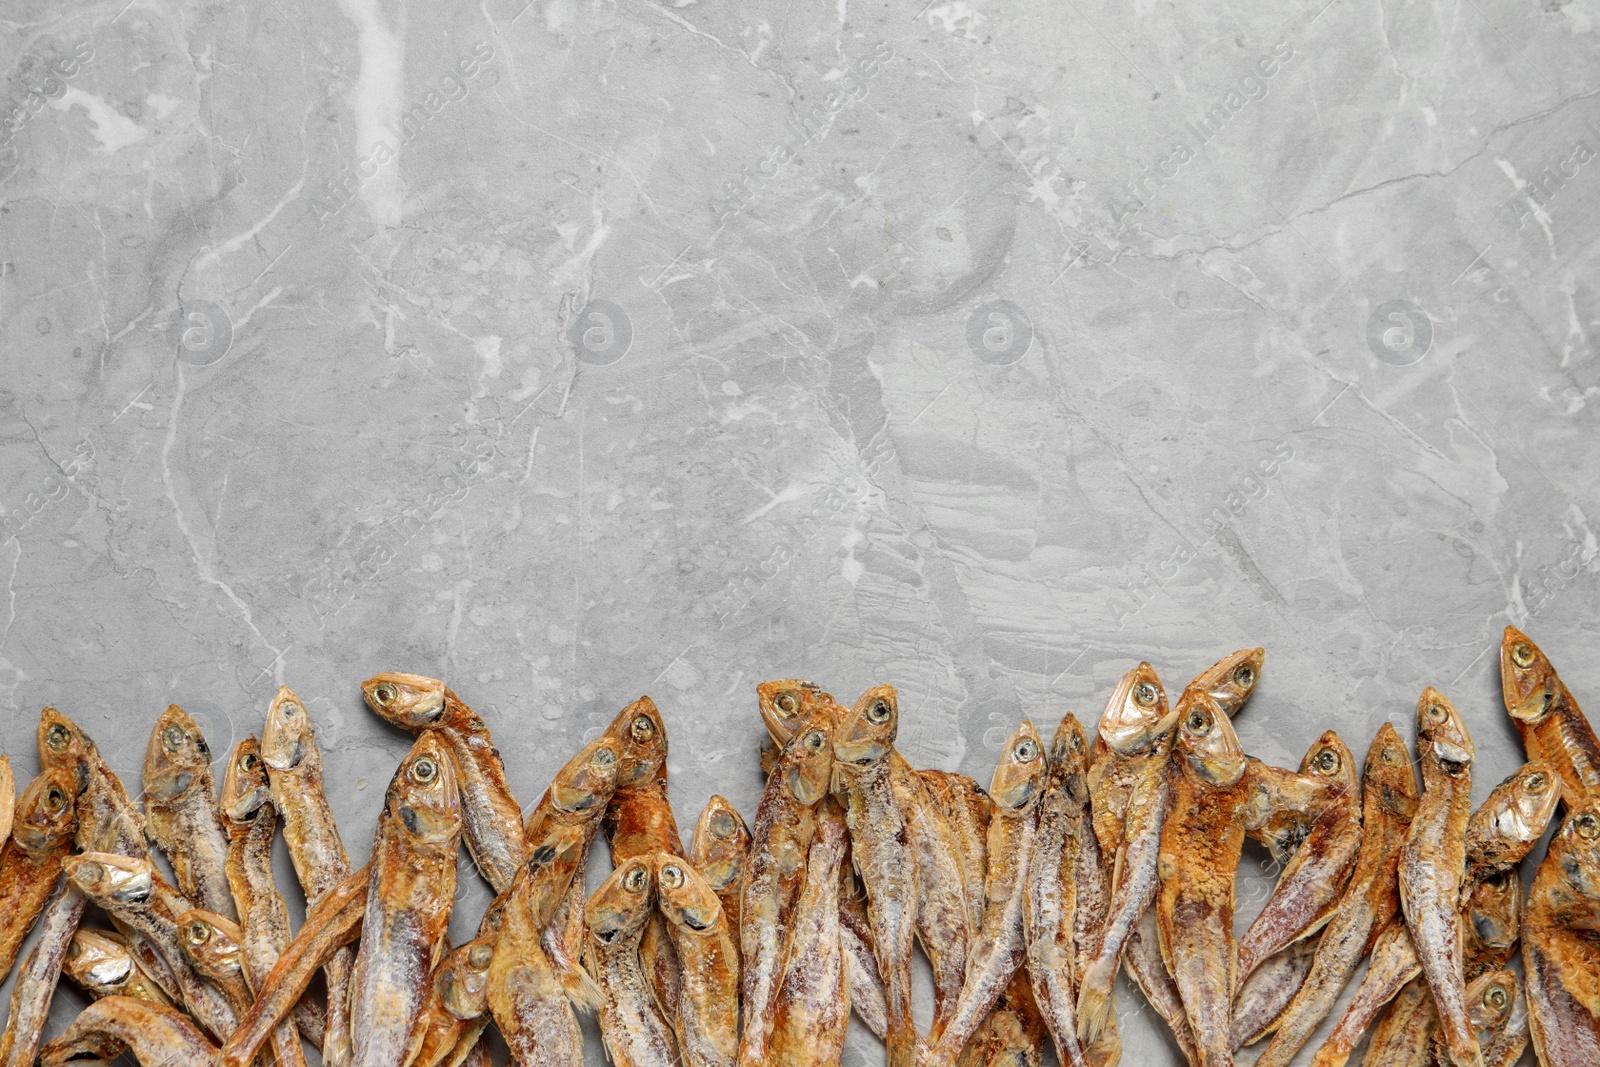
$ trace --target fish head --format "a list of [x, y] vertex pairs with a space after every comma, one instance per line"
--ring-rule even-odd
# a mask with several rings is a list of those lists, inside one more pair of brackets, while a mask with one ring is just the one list
[[1505, 629], [1500, 648], [1500, 664], [1503, 700], [1509, 714], [1520, 723], [1534, 723], [1544, 718], [1555, 704], [1562, 684], [1552, 664], [1539, 647], [1525, 634], [1509, 624]]
[[1526, 764], [1496, 786], [1487, 799], [1471, 816], [1466, 833], [1469, 850], [1488, 849], [1495, 853], [1491, 858], [1500, 863], [1519, 862], [1543, 835], [1554, 812], [1561, 794], [1561, 777], [1555, 765], [1545, 761], [1533, 761]]
[[360, 684], [363, 696], [369, 708], [388, 722], [410, 731], [422, 730], [436, 725], [446, 712], [446, 689], [442, 681], [424, 676], [394, 672], [385, 672], [373, 676]]
[[1230, 718], [1237, 714], [1259, 683], [1265, 656], [1265, 648], [1258, 647], [1251, 649], [1242, 649], [1225, 656], [1193, 679], [1186, 688], [1204, 690]]
[[1035, 727], [1025, 718], [1008, 738], [1002, 751], [991, 780], [989, 794], [996, 805], [1014, 812], [1025, 811], [1040, 794], [1049, 765], [1042, 742]]
[[677, 926], [697, 934], [708, 934], [722, 919], [722, 904], [712, 887], [683, 859], [664, 852], [655, 853], [653, 871], [660, 910], [666, 918]]
[[1157, 674], [1148, 662], [1142, 662], [1121, 677], [1101, 716], [1098, 728], [1099, 738], [1120, 755], [1133, 755], [1143, 751], [1170, 726], [1167, 696]]
[[776, 771], [783, 775], [783, 788], [803, 806], [816, 805], [829, 791], [834, 763], [833, 735], [840, 710], [831, 705], [815, 710], [786, 744]]
[[409, 837], [420, 842], [441, 843], [457, 839], [463, 827], [457, 773], [444, 741], [433, 731], [423, 731], [399, 766], [387, 790], [386, 807], [389, 815], [397, 821]]
[[1300, 774], [1341, 785], [1348, 791], [1354, 792], [1358, 786], [1358, 769], [1351, 752], [1336, 732], [1330, 730], [1324, 732], [1310, 747], [1300, 765]]
[[1436, 689], [1427, 686], [1419, 699], [1417, 710], [1419, 754], [1431, 753], [1439, 762], [1446, 773], [1454, 777], [1467, 772], [1475, 755], [1475, 749], [1462, 717], [1453, 704]]
[[582, 748], [552, 779], [549, 789], [551, 803], [561, 811], [574, 813], [603, 808], [614, 794], [617, 784], [620, 743], [608, 733], [603, 733]]
[[37, 746], [41, 767], [63, 767], [72, 771], [76, 787], [75, 792], [81, 794], [88, 786], [88, 778], [91, 760], [99, 755], [93, 742], [77, 724], [55, 708], [48, 706], [42, 709], [37, 730]]
[[197, 723], [178, 705], [172, 704], [157, 718], [148, 743], [144, 761], [143, 784], [145, 796], [169, 803], [191, 791], [208, 771], [213, 757]]
[[612, 872], [591, 898], [585, 909], [585, 917], [590, 936], [603, 945], [609, 945], [639, 929], [649, 916], [654, 903], [654, 856], [638, 856], [628, 861]]
[[772, 743], [781, 750], [804, 722], [819, 708], [833, 706], [834, 700], [815, 683], [798, 679], [764, 681], [757, 685], [758, 706]]
[[867, 766], [883, 761], [893, 749], [898, 727], [898, 697], [896, 688], [888, 684], [872, 687], [862, 694], [848, 712], [843, 714], [834, 732], [833, 754], [843, 764], [853, 766]]
[[154, 885], [154, 870], [149, 860], [98, 852], [86, 852], [64, 858], [63, 868], [67, 878], [83, 893], [98, 904], [142, 905], [150, 899]]
[[1067, 713], [1062, 719], [1053, 737], [1049, 758], [1050, 774], [1053, 781], [1060, 782], [1074, 802], [1082, 804], [1088, 801], [1087, 775], [1090, 764], [1090, 746], [1085, 728], [1073, 713]]
[[71, 771], [62, 767], [47, 767], [24, 788], [15, 801], [11, 837], [19, 848], [30, 853], [47, 853], [59, 849], [73, 838], [77, 828], [76, 806], [77, 800], [75, 777]]
[[1561, 875], [1573, 889], [1591, 901], [1600, 901], [1600, 802], [1590, 799], [1568, 813], [1565, 823], [1552, 841], [1551, 854], [1556, 856], [1559, 843], [1559, 859]]
[[663, 718], [654, 701], [646, 695], [626, 706], [607, 727], [606, 733], [620, 743], [616, 786], [618, 790], [629, 789], [663, 774], [667, 755], [667, 736]]
[[316, 731], [305, 705], [289, 686], [281, 685], [269, 707], [260, 744], [260, 755], [272, 770], [282, 772], [291, 771], [299, 767], [308, 754], [316, 750]]
[[1247, 758], [1228, 717], [1209, 695], [1202, 692], [1187, 694], [1178, 718], [1175, 750], [1182, 763], [1195, 775], [1217, 787], [1226, 788], [1238, 782], [1247, 769]]
[[248, 737], [236, 744], [230, 755], [224, 776], [219, 805], [225, 824], [241, 824], [251, 822], [271, 797], [266, 765], [260, 754], [260, 745], [254, 737]]
[[63, 970], [75, 983], [97, 992], [108, 992], [120, 986], [134, 972], [134, 961], [125, 944], [113, 934], [80, 926], [74, 933], [64, 956]]
[[723, 890], [734, 884], [742, 875], [753, 837], [747, 825], [730, 801], [719, 795], [713, 795], [700, 815], [692, 835], [690, 855], [699, 873], [714, 890]]
[[450, 1014], [459, 1021], [468, 1021], [483, 1015], [488, 1009], [487, 991], [488, 973], [493, 960], [497, 938], [489, 934], [465, 943], [451, 951], [439, 965], [434, 979], [435, 989], [441, 1003]]
[[1479, 943], [1486, 947], [1510, 950], [1515, 944], [1519, 935], [1523, 897], [1523, 888], [1519, 872], [1511, 870], [1473, 882], [1464, 910]]
[[1419, 799], [1419, 787], [1408, 748], [1395, 727], [1387, 721], [1380, 726], [1369, 748], [1363, 769], [1363, 794], [1392, 814], [1409, 821], [1416, 809]]
[[230, 976], [242, 973], [242, 933], [238, 925], [225, 917], [207, 910], [196, 908], [183, 911], [177, 918], [177, 926], [184, 950], [206, 976]]
[[1482, 974], [1468, 985], [1466, 992], [1466, 1004], [1473, 1029], [1481, 1034], [1487, 1031], [1497, 1031], [1511, 1016], [1517, 993], [1517, 977], [1514, 971], [1502, 968]]

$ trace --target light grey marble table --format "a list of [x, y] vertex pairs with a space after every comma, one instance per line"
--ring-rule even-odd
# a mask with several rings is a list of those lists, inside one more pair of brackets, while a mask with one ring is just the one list
[[[1267, 646], [1263, 687], [1237, 723], [1252, 754], [1289, 765], [1329, 726], [1360, 752], [1383, 720], [1409, 725], [1419, 688], [1436, 683], [1464, 707], [1479, 743], [1478, 796], [1522, 760], [1499, 700], [1494, 647], [1507, 620], [1529, 628], [1583, 700], [1599, 695], [1596, 500], [1600, 5], [1575, 2], [1197, 4], [509, 0], [16, 3], [0, 19], [5, 86], [0, 134], [0, 746], [29, 777], [37, 709], [53, 702], [85, 724], [135, 789], [148, 725], [173, 700], [201, 719], [218, 754], [259, 727], [275, 686], [292, 684], [317, 718], [347, 843], [363, 851], [405, 738], [364, 711], [356, 683], [383, 668], [442, 676], [489, 719], [524, 799], [629, 699], [650, 692], [669, 718], [674, 799], [685, 826], [716, 791], [752, 815], [759, 788], [755, 682], [809, 676], [845, 700], [883, 680], [901, 688], [907, 756], [987, 780], [999, 743], [1023, 715], [1050, 728], [1067, 709], [1092, 720], [1118, 674], [1147, 658], [1175, 685], [1234, 647]], [[1179, 1062], [1151, 1014], [1121, 990], [1127, 1064]], [[1259, 852], [1241, 871], [1242, 923], [1270, 887]], [[470, 881], [455, 926], [470, 930], [488, 892]], [[84, 1002], [63, 992], [52, 1030]]]

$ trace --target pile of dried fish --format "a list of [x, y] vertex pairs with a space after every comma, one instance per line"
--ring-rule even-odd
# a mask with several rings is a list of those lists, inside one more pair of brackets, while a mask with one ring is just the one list
[[[1227, 1065], [1240, 1047], [1265, 1041], [1257, 1065], [1287, 1065], [1327, 1017], [1363, 958], [1367, 971], [1312, 1064], [1342, 1066], [1371, 1027], [1366, 1064], [1507, 1067], [1531, 1044], [1546, 1067], [1600, 1065], [1600, 743], [1548, 660], [1526, 635], [1508, 627], [1500, 649], [1504, 701], [1532, 759], [1472, 809], [1473, 742], [1456, 707], [1431, 687], [1418, 700], [1415, 759], [1393, 726], [1380, 728], [1360, 765], [1336, 733], [1322, 734], [1296, 770], [1270, 766], [1244, 753], [1231, 724], [1260, 681], [1264, 649], [1237, 651], [1201, 673], [1172, 702], [1149, 663], [1131, 669], [1110, 697], [1093, 742], [1069, 713], [1048, 745], [1027, 720], [1008, 739], [987, 789], [962, 774], [913, 768], [895, 748], [899, 708], [892, 686], [873, 687], [847, 708], [808, 681], [758, 685], [766, 784], [752, 827], [720, 796], [710, 801], [685, 848], [668, 799], [666, 725], [650, 697], [639, 698], [569, 761], [526, 813], [513, 796], [486, 724], [440, 680], [382, 673], [361, 686], [371, 710], [417, 737], [390, 783], [369, 858], [354, 869], [324, 795], [321, 753], [305, 705], [285, 686], [272, 702], [262, 732], [228, 753], [219, 797], [210, 752], [194, 721], [175, 705], [158, 718], [145, 758], [139, 806], [72, 720], [46, 707], [37, 732], [41, 772], [16, 797], [9, 762], [0, 765], [0, 974], [8, 974], [30, 929], [39, 933], [17, 976], [0, 1049], [0, 1067], [50, 1066], [130, 1052], [146, 1067], [303, 1067], [310, 1045], [330, 1067], [485, 1067], [491, 1023], [520, 1067], [583, 1063], [578, 1012], [595, 1013], [611, 1061], [629, 1067], [839, 1064], [851, 1012], [884, 1041], [890, 1067], [1036, 1066], [1047, 1043], [1068, 1067], [1108, 1067], [1122, 1058], [1111, 991], [1125, 968], [1192, 1065]], [[1235, 879], [1246, 837], [1261, 843], [1282, 866], [1276, 887], [1242, 937], [1234, 937]], [[497, 894], [469, 942], [449, 944], [460, 844]], [[43, 1023], [61, 972], [96, 998], [63, 1033], [41, 1046]], [[293, 932], [271, 859], [280, 828], [309, 910]], [[918, 1032], [910, 977], [919, 947], [933, 973], [932, 1025]], [[1526, 897], [1518, 869], [1560, 806], [1564, 816]], [[608, 842], [612, 872], [586, 895], [589, 852], [597, 836]], [[105, 924], [83, 924], [90, 903]]]

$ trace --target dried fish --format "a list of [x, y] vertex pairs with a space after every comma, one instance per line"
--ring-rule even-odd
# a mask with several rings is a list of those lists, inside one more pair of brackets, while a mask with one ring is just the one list
[[1507, 710], [1520, 733], [1530, 760], [1547, 760], [1558, 767], [1568, 808], [1573, 808], [1600, 794], [1600, 741], [1572, 694], [1559, 677], [1547, 656], [1523, 632], [1507, 625], [1499, 650], [1503, 697]]
[[24, 940], [55, 893], [63, 860], [72, 849], [77, 828], [75, 783], [72, 774], [61, 768], [46, 768], [26, 786], [18, 802], [11, 837], [0, 848], [0, 980], [9, 973]]
[[760, 748], [761, 773], [769, 775], [783, 748], [801, 725], [817, 711], [833, 705], [835, 700], [815, 683], [798, 679], [786, 679], [763, 682], [757, 685], [758, 706], [767, 731]]
[[[541, 838], [505, 895], [486, 978], [485, 993], [488, 1008], [506, 1041], [516, 1067], [577, 1066], [582, 1063], [581, 1034], [571, 1003], [539, 944], [540, 933], [550, 921], [567, 890], [587, 843], [582, 824], [568, 820], [548, 819]], [[487, 933], [480, 927], [480, 940]]]
[[0, 1067], [32, 1067], [64, 957], [87, 902], [83, 894], [69, 884], [54, 899], [46, 909], [39, 923], [39, 935], [13, 985], [6, 1030], [0, 1037]]
[[1276, 1022], [1296, 994], [1312, 967], [1320, 939], [1318, 934], [1291, 943], [1265, 959], [1241, 985], [1233, 1003], [1230, 1036], [1230, 1046], [1235, 1052], [1241, 1047], [1264, 1039], [1275, 1027]]
[[1553, 836], [1530, 891], [1523, 922], [1522, 950], [1531, 1037], [1539, 1063], [1545, 1067], [1589, 1067], [1600, 1062], [1600, 939], [1595, 938], [1600, 905], [1600, 807], [1593, 799], [1573, 806], [1560, 830]]
[[218, 1050], [182, 1013], [168, 1006], [126, 996], [109, 996], [96, 1001], [84, 1009], [62, 1035], [40, 1049], [38, 1063], [44, 1067], [59, 1067], [88, 1051], [93, 1056], [106, 1048], [104, 1039], [109, 1038], [129, 1049], [142, 1067], [212, 1067]]
[[439, 680], [402, 673], [380, 673], [362, 683], [361, 690], [369, 707], [388, 722], [415, 733], [426, 730], [438, 730], [447, 744], [459, 784], [465, 840], [476, 865], [498, 894], [508, 888], [524, 858], [521, 809], [509, 787], [502, 758], [483, 720]]
[[[666, 853], [655, 853], [653, 870], [660, 912], [666, 917], [668, 931], [682, 969], [678, 1039], [686, 1067], [734, 1067], [739, 1051], [740, 956], [718, 896], [685, 860]], [[795, 939], [808, 928], [803, 893], [791, 919]], [[791, 961], [789, 973], [793, 977], [803, 957]], [[836, 1006], [841, 991], [834, 989], [829, 1006]], [[842, 815], [838, 815], [838, 836], [843, 839]], [[836, 894], [838, 881], [836, 869], [830, 878]], [[777, 1048], [773, 1059], [782, 1063], [783, 1051]], [[795, 940], [796, 952], [811, 945]], [[848, 1019], [848, 1004], [844, 1005], [841, 1017]], [[837, 956], [837, 937], [833, 949]]]
[[470, 1038], [473, 1043], [488, 1024], [488, 993], [489, 971], [496, 952], [497, 935], [488, 934], [465, 943], [445, 955], [433, 974], [429, 998], [413, 1030], [405, 1060], [406, 1067], [438, 1067], [451, 1059], [457, 1047]]
[[1185, 688], [1185, 692], [1196, 691], [1203, 692], [1210, 697], [1223, 712], [1231, 718], [1239, 712], [1259, 682], [1265, 656], [1265, 648], [1239, 650], [1224, 657], [1192, 679]]
[[592, 897], [586, 909], [586, 921], [596, 959], [597, 978], [604, 996], [599, 1022], [606, 1049], [615, 1067], [673, 1067], [679, 1060], [672, 1030], [658, 1008], [638, 951], [647, 919], [653, 911], [653, 857], [643, 856], [626, 861], [613, 872]]
[[750, 830], [732, 804], [720, 795], [713, 795], [701, 813], [692, 836], [688, 857], [697, 872], [718, 896], [735, 945], [739, 945], [743, 890], [752, 838]]
[[119, 995], [170, 1005], [171, 1001], [161, 989], [143, 973], [120, 934], [109, 931], [80, 928], [73, 934], [62, 965], [62, 971], [69, 979], [96, 997]]
[[201, 907], [234, 920], [238, 918], [226, 875], [227, 839], [219, 816], [210, 750], [197, 724], [180, 706], [173, 704], [157, 719], [146, 750], [143, 773], [145, 824], [149, 835], [171, 862], [180, 892]]
[[[0, 754], [0, 847], [5, 844], [10, 835], [14, 816], [14, 807], [16, 796], [14, 776], [7, 756]], [[71, 793], [75, 796], [77, 791], [75, 785]]]
[[[195, 970], [222, 992], [238, 1017], [248, 1012], [253, 1002], [251, 987], [246, 975], [243, 944], [244, 935], [238, 925], [225, 917], [202, 909], [191, 909], [176, 916], [184, 950]], [[277, 1067], [304, 1067], [305, 1059], [298, 1032], [293, 1022], [286, 1019], [277, 1026], [271, 1037], [272, 1063]]]
[[462, 832], [461, 804], [456, 775], [446, 744], [435, 731], [423, 731], [391, 780], [375, 836], [371, 864], [371, 876], [362, 933], [351, 985], [352, 1062], [357, 1067], [402, 1067], [409, 1034], [427, 998], [431, 974], [442, 952], [456, 889], [457, 854]]

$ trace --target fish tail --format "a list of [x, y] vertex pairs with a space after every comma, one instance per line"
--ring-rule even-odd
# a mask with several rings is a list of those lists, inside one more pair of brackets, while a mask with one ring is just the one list
[[1088, 1047], [1096, 1044], [1104, 1028], [1111, 1004], [1109, 984], [1104, 981], [1105, 969], [1102, 958], [1096, 960], [1085, 974], [1077, 1005], [1077, 1035], [1083, 1046]]

